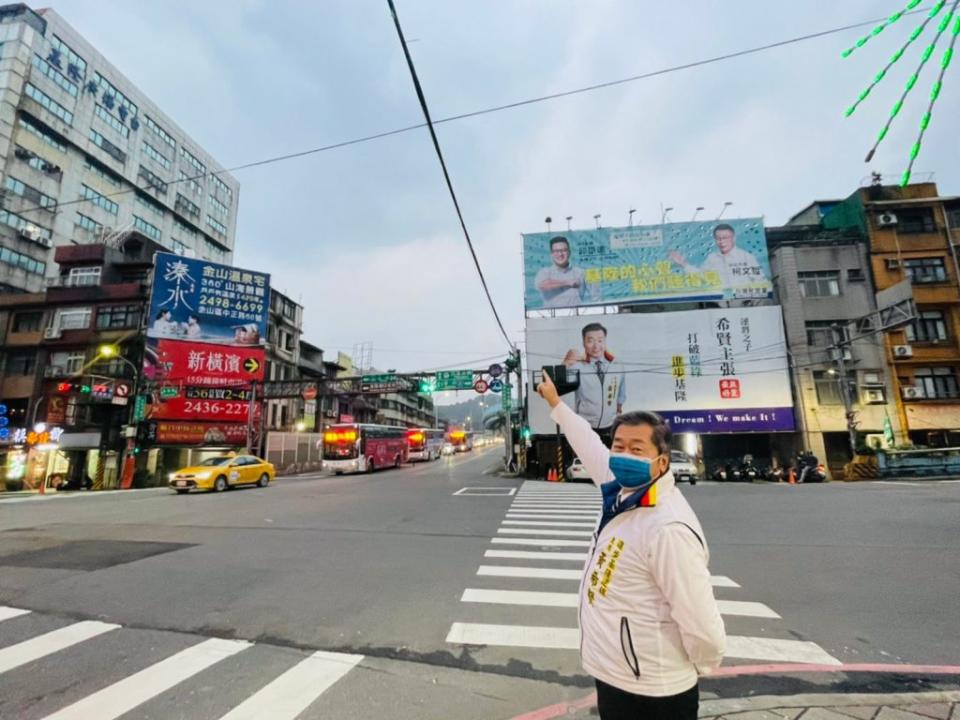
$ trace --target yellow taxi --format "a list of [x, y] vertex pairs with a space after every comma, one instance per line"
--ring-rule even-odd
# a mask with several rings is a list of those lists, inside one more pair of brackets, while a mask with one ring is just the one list
[[251, 455], [231, 454], [231, 455], [209, 458], [198, 465], [181, 469], [169, 475], [169, 486], [179, 494], [185, 494], [192, 490], [210, 490], [221, 493], [231, 487], [242, 485], [257, 485], [264, 488], [275, 478], [276, 472], [274, 465], [260, 458]]

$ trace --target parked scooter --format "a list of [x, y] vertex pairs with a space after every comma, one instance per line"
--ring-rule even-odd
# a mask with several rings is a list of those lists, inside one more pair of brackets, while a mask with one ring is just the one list
[[826, 481], [827, 475], [825, 466], [819, 462], [818, 458], [808, 450], [797, 457], [797, 468], [798, 472], [797, 481], [800, 483], [811, 483], [816, 482], [821, 483]]
[[754, 463], [753, 456], [749, 454], [744, 455], [739, 468], [740, 477], [738, 479], [747, 482], [752, 482], [759, 478], [759, 471]]

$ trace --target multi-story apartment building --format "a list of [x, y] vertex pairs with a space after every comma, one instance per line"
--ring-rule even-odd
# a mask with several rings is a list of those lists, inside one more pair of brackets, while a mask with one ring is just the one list
[[55, 276], [54, 248], [62, 245], [114, 242], [128, 231], [136, 231], [169, 251], [230, 264], [234, 246], [239, 184], [196, 142], [52, 9], [34, 10], [20, 3], [0, 6], [0, 227], [0, 292], [41, 292], [45, 278]]
[[897, 439], [924, 446], [960, 446], [960, 277], [956, 243], [960, 240], [960, 197], [942, 197], [934, 183], [920, 183], [903, 187], [876, 185], [859, 189], [824, 219], [824, 225], [830, 227], [858, 227], [869, 239], [870, 268], [877, 290], [882, 291], [905, 280], [911, 282], [918, 319], [911, 325], [886, 335], [880, 343], [894, 383], [893, 402], [902, 432]]
[[[300, 347], [303, 318], [303, 307], [275, 289], [271, 289], [266, 350], [266, 381], [288, 381], [300, 379]], [[302, 419], [302, 399], [296, 398], [267, 400], [264, 408], [265, 430], [293, 430]]]

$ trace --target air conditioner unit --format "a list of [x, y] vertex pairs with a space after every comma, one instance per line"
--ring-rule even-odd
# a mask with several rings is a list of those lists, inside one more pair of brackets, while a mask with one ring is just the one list
[[864, 402], [867, 404], [885, 404], [885, 393], [883, 389], [864, 389], [863, 394]]
[[894, 270], [900, 268], [900, 262], [898, 258], [886, 258], [886, 268], [889, 270]]
[[898, 359], [905, 358], [909, 358], [913, 357], [913, 349], [911, 345], [894, 345], [893, 348], [893, 353], [894, 357]]
[[24, 238], [32, 241], [36, 241], [40, 237], [39, 232], [35, 227], [29, 226], [25, 226], [19, 230], [20, 236]]
[[61, 337], [62, 331], [60, 327], [56, 326], [52, 326], [44, 329], [44, 339], [57, 339]]
[[903, 399], [923, 399], [925, 396], [924, 389], [919, 386], [903, 386], [902, 389]]
[[884, 212], [877, 215], [877, 223], [878, 227], [891, 227], [897, 225], [898, 221], [897, 216], [891, 212]]

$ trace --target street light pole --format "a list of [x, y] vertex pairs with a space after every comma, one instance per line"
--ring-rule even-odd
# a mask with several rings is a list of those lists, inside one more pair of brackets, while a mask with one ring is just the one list
[[847, 375], [844, 353], [846, 343], [842, 327], [838, 324], [832, 324], [831, 329], [833, 341], [831, 348], [837, 366], [836, 370], [839, 375], [841, 397], [844, 406], [851, 457], [856, 457], [857, 441], [857, 429], [856, 414], [854, 410]]
[[[129, 359], [121, 355], [118, 348], [113, 345], [103, 345], [98, 348], [98, 357], [102, 359], [118, 359], [131, 369], [133, 384], [131, 395], [135, 409], [139, 393], [140, 377], [140, 369]], [[129, 489], [133, 483], [134, 469], [133, 464], [136, 460], [130, 455], [135, 446], [135, 440], [128, 437], [121, 467], [122, 473], [120, 480], [120, 489]], [[103, 482], [104, 456], [107, 449], [107, 436], [109, 432], [109, 424], [105, 423], [102, 431], [95, 483], [95, 487], [102, 488]], [[126, 425], [130, 425], [131, 410], [128, 408]]]

